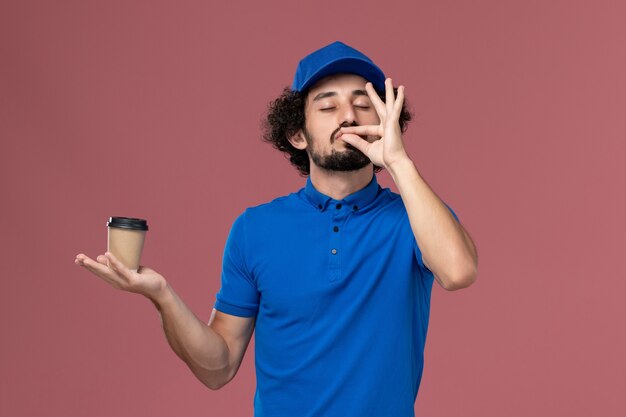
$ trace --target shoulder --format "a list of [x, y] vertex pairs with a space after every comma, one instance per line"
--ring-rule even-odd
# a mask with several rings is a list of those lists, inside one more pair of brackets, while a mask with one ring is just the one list
[[244, 223], [248, 225], [253, 225], [265, 222], [275, 218], [280, 218], [288, 212], [295, 210], [302, 210], [301, 204], [302, 204], [297, 192], [292, 192], [292, 193], [274, 198], [272, 200], [247, 207], [236, 216], [235, 223]]
[[406, 209], [400, 194], [394, 192], [389, 188], [382, 188], [375, 204], [382, 212], [387, 214], [406, 215], [407, 214]]
[[297, 198], [296, 193], [290, 193], [290, 194], [277, 197], [270, 201], [247, 207], [242, 214], [251, 219], [275, 214], [276, 213], [288, 209], [293, 206]]
[[[408, 216], [405, 206], [400, 194], [393, 192], [388, 188], [381, 190], [388, 195], [389, 201], [389, 205], [391, 209], [403, 211]], [[450, 211], [457, 221], [460, 221], [456, 213], [448, 203], [443, 202], [448, 209]]]
[[401, 195], [392, 191], [390, 188], [385, 188], [380, 191], [385, 194], [386, 194], [387, 198], [387, 200], [391, 203], [395, 203], [402, 202]]

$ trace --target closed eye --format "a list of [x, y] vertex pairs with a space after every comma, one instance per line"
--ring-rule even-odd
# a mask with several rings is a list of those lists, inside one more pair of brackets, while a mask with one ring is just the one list
[[[327, 111], [335, 109], [335, 107], [328, 107], [330, 108], [325, 108], [319, 109], [322, 111]], [[370, 107], [368, 106], [355, 106], [356, 108], [365, 109], [370, 109]]]

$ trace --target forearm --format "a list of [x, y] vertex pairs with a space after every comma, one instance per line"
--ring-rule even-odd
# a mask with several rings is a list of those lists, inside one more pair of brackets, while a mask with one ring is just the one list
[[197, 378], [210, 389], [217, 389], [230, 380], [229, 351], [228, 346], [220, 334], [199, 319], [184, 303], [168, 284], [166, 289], [157, 297], [151, 300], [157, 308], [160, 314], [163, 328], [168, 342], [174, 351], [188, 366]]
[[461, 227], [450, 211], [420, 175], [412, 161], [407, 157], [388, 169], [398, 188], [406, 208], [413, 233], [424, 258], [433, 272], [444, 281], [444, 285], [451, 288], [471, 279], [475, 264], [473, 251], [465, 237]]

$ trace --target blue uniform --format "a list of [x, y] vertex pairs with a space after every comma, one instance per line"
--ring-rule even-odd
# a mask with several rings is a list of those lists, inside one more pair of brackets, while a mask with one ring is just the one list
[[254, 405], [256, 417], [359, 416], [414, 417], [414, 406], [423, 370], [423, 354], [429, 319], [431, 292], [434, 276], [424, 265], [400, 195], [380, 186], [374, 174], [371, 182], [364, 188], [338, 201], [315, 190], [309, 177], [303, 189], [264, 204], [246, 209], [233, 223], [224, 251], [221, 288], [217, 295], [215, 309], [231, 315], [256, 318], [255, 337], [255, 355], [257, 383]]

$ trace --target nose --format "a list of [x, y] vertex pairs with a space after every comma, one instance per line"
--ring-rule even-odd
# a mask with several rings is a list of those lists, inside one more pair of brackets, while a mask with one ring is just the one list
[[353, 125], [356, 121], [356, 113], [354, 107], [351, 103], [347, 103], [342, 106], [342, 110], [343, 111], [339, 112], [341, 118], [340, 123], [343, 126], [349, 126]]

